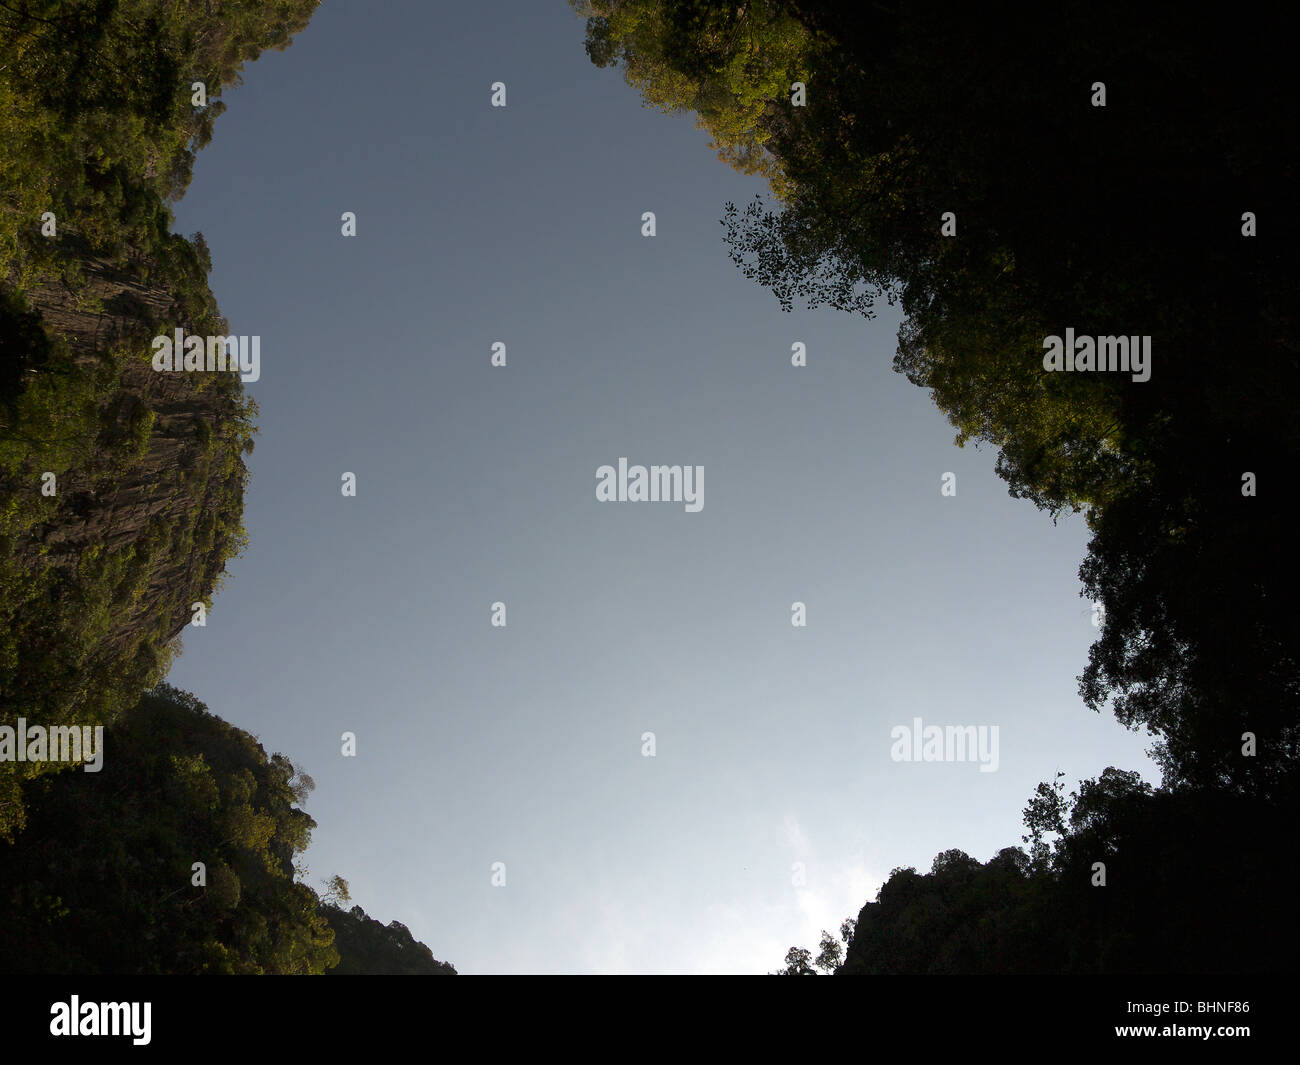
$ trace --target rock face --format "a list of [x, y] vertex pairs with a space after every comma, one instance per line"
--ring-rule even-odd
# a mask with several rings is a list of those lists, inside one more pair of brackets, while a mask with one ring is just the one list
[[[118, 0], [109, 3], [63, 5], [56, 18], [33, 12], [30, 4], [0, 4], [0, 732], [19, 715], [41, 725], [106, 723], [159, 677], [196, 602], [207, 601], [228, 557], [242, 544], [241, 497], [253, 410], [234, 375], [154, 373], [150, 367], [150, 338], [178, 327], [197, 335], [227, 335], [207, 285], [210, 263], [204, 241], [174, 235], [170, 206], [188, 185], [197, 153], [211, 138], [223, 91], [266, 49], [282, 50], [306, 27], [320, 0], [190, 4]], [[22, 824], [18, 780], [35, 774], [34, 763], [7, 759], [0, 745], [0, 839]]]
[[[198, 602], [207, 608], [228, 557], [242, 548], [242, 495], [247, 473], [241, 455], [251, 448], [252, 408], [235, 373], [159, 373], [152, 368], [150, 338], [180, 326], [188, 333], [226, 333], [206, 287], [206, 249], [176, 236], [170, 262], [122, 265], [67, 249], [80, 274], [75, 286], [47, 279], [18, 294], [13, 288], [1, 291], [0, 331], [7, 339], [0, 409], [0, 725], [23, 715], [31, 724], [106, 723], [162, 675]], [[15, 783], [39, 770], [34, 764], [0, 760], [0, 835], [21, 822]]]

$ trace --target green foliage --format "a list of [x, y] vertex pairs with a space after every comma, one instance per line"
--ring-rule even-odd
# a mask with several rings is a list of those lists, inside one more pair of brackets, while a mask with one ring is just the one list
[[[451, 964], [436, 960], [427, 946], [413, 938], [406, 926], [394, 920], [386, 926], [369, 916], [357, 905], [346, 911], [340, 905], [326, 904], [323, 912], [335, 934], [335, 946], [341, 959], [337, 967], [330, 970], [330, 974], [345, 975], [453, 975], [457, 972]], [[348, 901], [345, 893], [340, 901]]]
[[[212, 439], [186, 484], [165, 485], [151, 448], [160, 432], [171, 433], [187, 416], [170, 414], [165, 430], [128, 375], [134, 352], [129, 345], [111, 351], [100, 366], [76, 362], [56, 336], [42, 365], [26, 374], [29, 382], [8, 408], [0, 407], [6, 430], [0, 442], [0, 721], [11, 722], [19, 716], [44, 724], [104, 724], [162, 676], [194, 600], [208, 600], [227, 561], [243, 549], [242, 498], [247, 473], [240, 456], [251, 433], [251, 405], [234, 395], [205, 403], [197, 422], [216, 416], [222, 437]], [[123, 524], [111, 505], [124, 488], [151, 492], [155, 511], [140, 524]], [[0, 790], [36, 767], [0, 762]], [[0, 839], [11, 834], [17, 819], [10, 788], [8, 805], [0, 805]], [[45, 472], [54, 473], [57, 493], [48, 497], [41, 492]]]
[[[1061, 779], [1039, 785], [1024, 814], [1030, 853], [1009, 846], [983, 864], [956, 849], [936, 856], [929, 874], [897, 868], [858, 917], [840, 974], [1267, 972], [1288, 970], [1300, 933], [1291, 896], [1297, 861], [1275, 845], [1291, 819], [1291, 802], [1260, 802], [1222, 791], [1153, 789], [1136, 774], [1110, 768], [1065, 797]], [[1105, 866], [1105, 885], [1097, 883], [1098, 864]]]
[[[286, 760], [210, 714], [191, 696], [160, 684], [196, 600], [209, 607], [227, 560], [243, 550], [242, 501], [257, 409], [233, 375], [158, 376], [150, 369], [150, 338], [179, 326], [192, 335], [229, 334], [206, 280], [212, 264], [205, 240], [173, 234], [168, 206], [188, 185], [195, 154], [210, 138], [223, 86], [238, 82], [242, 65], [267, 48], [284, 48], [307, 23], [319, 0], [84, 0], [0, 0], [0, 722], [105, 727], [105, 767], [93, 775], [51, 762], [0, 762], [0, 971], [39, 973], [320, 973], [337, 963], [330, 911], [295, 875], [294, 855], [305, 850], [314, 821], [298, 808], [313, 785]], [[395, 922], [378, 941], [359, 907], [341, 921], [358, 950], [347, 971], [450, 971]], [[193, 81], [206, 84], [207, 107], [192, 106]], [[347, 901], [347, 882], [335, 876], [329, 898]], [[191, 882], [193, 862], [206, 865], [206, 884]], [[45, 212], [54, 214], [57, 234], [42, 233]], [[52, 473], [54, 494], [40, 491]]]
[[[1298, 224], [1291, 186], [1300, 167], [1296, 141], [1276, 132], [1297, 125], [1298, 97], [1283, 84], [1289, 30], [1279, 13], [1252, 27], [1257, 47], [1225, 54], [1212, 23], [1186, 19], [1175, 25], [1140, 6], [1073, 1], [1003, 18], [981, 6], [828, 0], [728, 5], [595, 1], [578, 8], [588, 15], [588, 51], [599, 66], [617, 62], [649, 102], [694, 108], [702, 121], [770, 155], [779, 204], [728, 205], [723, 220], [731, 258], [790, 310], [797, 299], [871, 317], [878, 299], [898, 300], [905, 314], [894, 368], [930, 392], [963, 443], [989, 443], [1009, 490], [1053, 514], [1082, 510], [1094, 534], [1081, 574], [1084, 593], [1104, 606], [1106, 622], [1080, 682], [1086, 704], [1154, 734], [1167, 782], [1229, 787], [1258, 796], [1282, 794], [1284, 777], [1300, 766], [1300, 619], [1290, 605], [1300, 593], [1300, 571], [1292, 564], [1285, 488], [1300, 456], [1300, 431], [1290, 409], [1300, 358], [1296, 322]], [[1044, 338], [1069, 329], [1081, 336], [1150, 336], [1151, 379], [1138, 383], [1122, 372], [1044, 373]], [[774, 106], [768, 74], [798, 70], [809, 87], [808, 107]], [[1083, 70], [1109, 72], [1110, 105], [1094, 109]], [[1248, 209], [1271, 225], [1243, 239], [1241, 213]], [[1245, 471], [1273, 488], [1241, 496]], [[1259, 740], [1256, 756], [1241, 755], [1247, 732]], [[955, 215], [955, 235], [942, 232], [946, 212]]]
[[[337, 960], [328, 923], [313, 890], [293, 879], [293, 857], [307, 846], [314, 821], [295, 804], [295, 767], [280, 754], [269, 757], [253, 737], [212, 715], [192, 696], [163, 684], [105, 730], [103, 766], [97, 773], [69, 772], [26, 782], [29, 829], [12, 844], [0, 844], [0, 916], [7, 934], [0, 941], [0, 971], [36, 973], [322, 973]], [[206, 885], [194, 886], [194, 862], [206, 865]]]
[[[243, 550], [242, 501], [256, 410], [234, 375], [194, 375], [164, 381], [149, 368], [151, 336], [182, 326], [189, 334], [228, 334], [206, 280], [212, 264], [204, 238], [173, 235], [167, 202], [184, 191], [196, 151], [209, 140], [222, 86], [237, 82], [242, 65], [266, 48], [284, 48], [313, 13], [317, 0], [229, 0], [221, 4], [127, 0], [110, 3], [20, 0], [0, 4], [0, 722], [23, 716], [43, 724], [106, 724], [165, 674], [194, 601], [209, 603], [228, 560]], [[0, 840], [23, 826], [20, 782], [45, 767], [3, 762], [0, 766]], [[205, 82], [209, 105], [198, 109], [190, 103], [193, 81]], [[42, 234], [42, 214], [55, 214], [57, 235]], [[55, 475], [55, 494], [42, 493], [47, 473]]]
[[[162, 683], [105, 729], [101, 769], [48, 774], [16, 784], [27, 829], [0, 849], [0, 972], [43, 974], [320, 974], [330, 970], [350, 974], [455, 974], [454, 966], [439, 961], [396, 920], [385, 927], [356, 906], [345, 912], [334, 903], [348, 901], [348, 886], [340, 875], [330, 879], [324, 900], [297, 878], [297, 858], [307, 849], [315, 822], [301, 807], [314, 785], [310, 778], [281, 754], [268, 755], [254, 737], [214, 716], [192, 695]], [[205, 883], [196, 884], [195, 862], [203, 862]]]
[[778, 159], [766, 149], [774, 117], [789, 109], [792, 83], [807, 82], [815, 43], [804, 27], [773, 0], [757, 0], [732, 6], [693, 0], [569, 0], [576, 13], [587, 18], [587, 54], [597, 66], [620, 65], [628, 84], [640, 90], [648, 104], [669, 113], [691, 111], [697, 115], [697, 126], [708, 131], [720, 159], [744, 173], [765, 175], [777, 189], [786, 187]]
[[[81, 233], [95, 253], [122, 260], [151, 252], [171, 221], [163, 203], [180, 195], [189, 183], [195, 153], [211, 139], [213, 122], [225, 107], [220, 98], [223, 86], [238, 82], [243, 65], [268, 48], [284, 49], [306, 25], [319, 0], [228, 0], [220, 5], [184, 0], [117, 0], [113, 3], [15, 0], [0, 7], [0, 190], [0, 278], [54, 271], [53, 254], [40, 230], [41, 214], [52, 210], [61, 229], [66, 225]], [[208, 106], [197, 109], [192, 103], [194, 81], [206, 84]]]

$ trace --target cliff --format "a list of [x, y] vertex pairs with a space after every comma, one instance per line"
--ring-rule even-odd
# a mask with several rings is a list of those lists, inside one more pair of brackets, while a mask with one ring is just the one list
[[[196, 602], [208, 606], [226, 561], [243, 544], [242, 498], [254, 411], [235, 374], [154, 372], [149, 341], [157, 334], [227, 335], [207, 282], [210, 263], [203, 239], [172, 235], [170, 204], [187, 186], [196, 154], [211, 138], [223, 86], [238, 82], [243, 65], [268, 48], [283, 49], [307, 23], [319, 0], [227, 0], [220, 4], [161, 4], [154, 0], [120, 0], [112, 4], [0, 5], [0, 723], [106, 725], [163, 674]], [[11, 838], [24, 821], [19, 781], [61, 766], [15, 760], [0, 758], [0, 839]]]
[[[60, 281], [37, 283], [21, 298], [8, 294], [7, 332], [28, 338], [24, 350], [10, 353], [0, 436], [0, 724], [21, 716], [41, 725], [105, 723], [161, 677], [198, 601], [207, 609], [227, 559], [242, 547], [242, 497], [247, 471], [241, 456], [252, 447], [252, 409], [235, 374], [159, 373], [151, 365], [150, 337], [182, 326], [187, 332], [226, 333], [212, 302], [188, 302], [184, 282], [205, 269], [202, 245], [172, 239], [194, 250], [188, 277], [159, 278], [159, 270], [128, 269], [93, 255], [80, 260], [84, 282], [74, 290]], [[31, 763], [0, 763], [0, 833], [6, 830], [4, 782], [37, 771]]]

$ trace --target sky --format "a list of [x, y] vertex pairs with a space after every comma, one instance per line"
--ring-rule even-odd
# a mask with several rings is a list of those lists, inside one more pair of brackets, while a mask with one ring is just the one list
[[[615, 70], [594, 68], [583, 51], [583, 24], [561, 0], [494, 0], [465, 5], [327, 0], [289, 49], [248, 64], [175, 212], [177, 232], [205, 234], [214, 261], [210, 281], [232, 333], [261, 336], [260, 379], [245, 386], [261, 409], [244, 512], [250, 547], [232, 563], [204, 628], [189, 628], [169, 680], [298, 765], [317, 782], [305, 808], [319, 823], [304, 859], [313, 887], [337, 872], [370, 916], [400, 922], [461, 973], [765, 973], [860, 909], [896, 866], [927, 871], [936, 853], [957, 847], [981, 860], [1022, 841], [1021, 814], [1037, 783], [1063, 771], [1071, 785], [1112, 765], [1158, 780], [1144, 736], [1082, 706], [1076, 683], [1097, 632], [1076, 576], [1088, 539], [1081, 515], [1059, 520], [1008, 496], [989, 449], [954, 447], [954, 430], [926, 393], [892, 371], [899, 312], [883, 303], [874, 321], [828, 309], [787, 313], [729, 260], [720, 223], [725, 202], [747, 203], [766, 186], [721, 164], [691, 117], [650, 110]], [[597, 469], [635, 463], [704, 467], [703, 504], [597, 500]], [[997, 728], [998, 760], [896, 761], [898, 732], [927, 725]], [[491, 106], [493, 82], [506, 84], [506, 107]], [[807, 367], [790, 365], [795, 342], [806, 345]]]

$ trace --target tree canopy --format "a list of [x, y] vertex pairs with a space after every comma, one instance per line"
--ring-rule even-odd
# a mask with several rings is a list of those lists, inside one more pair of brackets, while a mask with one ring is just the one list
[[[104, 731], [104, 760], [98, 772], [49, 774], [25, 783], [30, 823], [12, 844], [0, 843], [0, 971], [12, 973], [86, 974], [312, 974], [455, 973], [396, 921], [385, 928], [356, 906], [346, 912], [322, 898], [299, 878], [299, 861], [316, 823], [302, 808], [314, 784], [288, 757], [267, 753], [254, 737], [214, 715], [192, 695], [164, 684], [154, 689]], [[344, 899], [347, 883], [334, 876], [329, 897]]]
[[104, 761], [98, 772], [54, 773], [29, 782], [29, 825], [13, 845], [0, 845], [0, 904], [4, 909], [3, 969], [12, 972], [320, 973], [337, 962], [330, 929], [313, 890], [295, 879], [294, 858], [306, 848], [315, 822], [298, 805], [305, 796], [298, 770], [282, 754], [269, 756], [253, 737], [214, 716], [191, 695], [165, 685], [146, 695], [138, 705], [104, 730]]
[[1298, 863], [1288, 847], [1278, 845], [1290, 821], [1293, 807], [1211, 789], [1151, 787], [1135, 773], [1108, 768], [1097, 778], [1085, 780], [1067, 796], [1061, 778], [1039, 784], [1024, 811], [1026, 849], [1009, 845], [984, 863], [955, 848], [936, 855], [928, 872], [898, 867], [841, 933], [847, 944], [841, 965], [833, 937], [823, 931], [820, 956], [814, 964], [810, 950], [792, 947], [781, 975], [816, 975], [815, 968], [841, 975], [924, 974], [1094, 974], [1287, 972], [1300, 938], [1300, 926], [1291, 897]]
[[[616, 63], [652, 103], [666, 98], [767, 156], [776, 200], [725, 207], [725, 240], [733, 259], [790, 310], [796, 300], [869, 316], [879, 300], [899, 301], [905, 314], [893, 367], [930, 392], [957, 431], [956, 441], [990, 444], [1010, 491], [1054, 515], [1081, 510], [1094, 534], [1081, 572], [1082, 592], [1104, 607], [1104, 625], [1079, 682], [1085, 704], [1153, 734], [1168, 779], [1276, 796], [1299, 755], [1297, 615], [1286, 607], [1298, 591], [1285, 522], [1287, 472], [1300, 456], [1291, 403], [1300, 364], [1294, 321], [1300, 282], [1292, 249], [1300, 232], [1291, 202], [1297, 170], [1297, 98], [1289, 89], [1284, 14], [1252, 16], [1249, 46], [1224, 48], [1215, 25], [1115, 3], [1068, 2], [1040, 9], [845, 0], [794, 0], [725, 5], [607, 0], [587, 5], [589, 50], [597, 63]], [[1047, 372], [1044, 339], [1069, 330], [1082, 337], [1151, 337], [1150, 378], [1111, 372]], [[808, 86], [805, 107], [794, 104], [784, 80], [797, 76]], [[745, 62], [728, 62], [730, 42], [746, 42]]]

